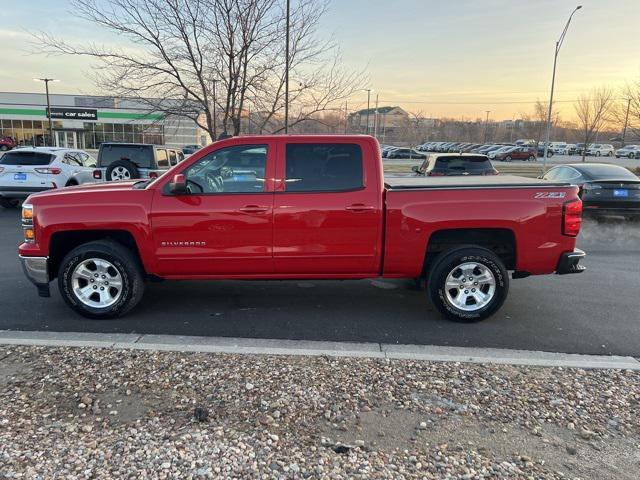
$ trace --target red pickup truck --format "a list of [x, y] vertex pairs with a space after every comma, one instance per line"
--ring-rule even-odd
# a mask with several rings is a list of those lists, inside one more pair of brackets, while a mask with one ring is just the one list
[[49, 283], [57, 277], [60, 293], [71, 308], [89, 318], [112, 318], [125, 314], [141, 300], [146, 279], [302, 279], [425, 278], [430, 299], [447, 318], [463, 322], [484, 319], [498, 310], [507, 296], [510, 270], [514, 279], [529, 275], [579, 273], [585, 268], [578, 264], [585, 253], [574, 248], [581, 223], [582, 205], [575, 185], [508, 176], [464, 177], [384, 177], [379, 143], [369, 136], [280, 136], [231, 137], [203, 148], [156, 179], [95, 184], [43, 192], [29, 196], [22, 209], [24, 240], [18, 250], [27, 277], [37, 286], [41, 296], [49, 296]]

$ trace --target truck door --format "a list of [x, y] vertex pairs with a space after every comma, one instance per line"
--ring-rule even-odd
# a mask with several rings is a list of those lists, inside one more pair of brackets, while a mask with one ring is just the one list
[[182, 171], [187, 182], [188, 193], [184, 195], [172, 195], [167, 188], [157, 192], [152, 206], [152, 223], [155, 253], [158, 260], [158, 275], [222, 275], [265, 274], [273, 273], [272, 243], [273, 225], [273, 186], [272, 179], [275, 173], [275, 142], [267, 141], [259, 144], [226, 146], [209, 153]]
[[382, 193], [375, 153], [368, 143], [349, 142], [348, 138], [338, 142], [333, 138], [325, 143], [316, 139], [311, 143], [302, 139], [286, 139], [279, 149], [277, 174], [278, 184], [274, 198], [274, 256], [275, 272], [282, 274], [369, 274], [379, 271], [382, 228]]

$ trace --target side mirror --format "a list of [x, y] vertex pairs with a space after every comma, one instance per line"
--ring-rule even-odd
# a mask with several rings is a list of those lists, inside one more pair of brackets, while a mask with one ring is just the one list
[[187, 185], [185, 177], [183, 174], [176, 174], [173, 178], [171, 183], [169, 185], [169, 190], [172, 194], [177, 195], [182, 195], [188, 193], [187, 189]]

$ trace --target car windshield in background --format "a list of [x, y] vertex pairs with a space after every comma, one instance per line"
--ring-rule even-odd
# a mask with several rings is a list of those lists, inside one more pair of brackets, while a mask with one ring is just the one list
[[586, 173], [591, 178], [600, 180], [613, 179], [638, 179], [638, 177], [625, 168], [614, 165], [605, 165], [585, 164], [580, 166], [580, 170]]
[[491, 163], [487, 158], [479, 157], [461, 157], [448, 158], [438, 158], [434, 167], [434, 171], [440, 171], [445, 172], [449, 171], [456, 172], [482, 172], [494, 169]]
[[13, 151], [4, 154], [0, 159], [0, 164], [5, 165], [29, 165], [34, 166], [49, 165], [55, 156], [48, 153], [28, 151]]
[[153, 147], [129, 145], [123, 145], [110, 145], [102, 146], [99, 156], [99, 162], [101, 167], [107, 167], [116, 160], [126, 160], [130, 161], [139, 167], [146, 168], [151, 168], [153, 164]]

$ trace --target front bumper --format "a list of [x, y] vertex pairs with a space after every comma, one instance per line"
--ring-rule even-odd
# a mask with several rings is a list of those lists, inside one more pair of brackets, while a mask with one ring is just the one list
[[39, 296], [44, 297], [49, 297], [50, 295], [49, 284], [50, 280], [48, 268], [48, 257], [28, 257], [20, 255], [19, 258], [20, 258], [23, 270], [26, 276], [38, 289]]
[[585, 252], [581, 250], [576, 248], [573, 252], [566, 252], [562, 254], [558, 262], [556, 270], [556, 274], [563, 275], [563, 274], [582, 273], [586, 268], [578, 263], [584, 258], [585, 258], [586, 254]]

